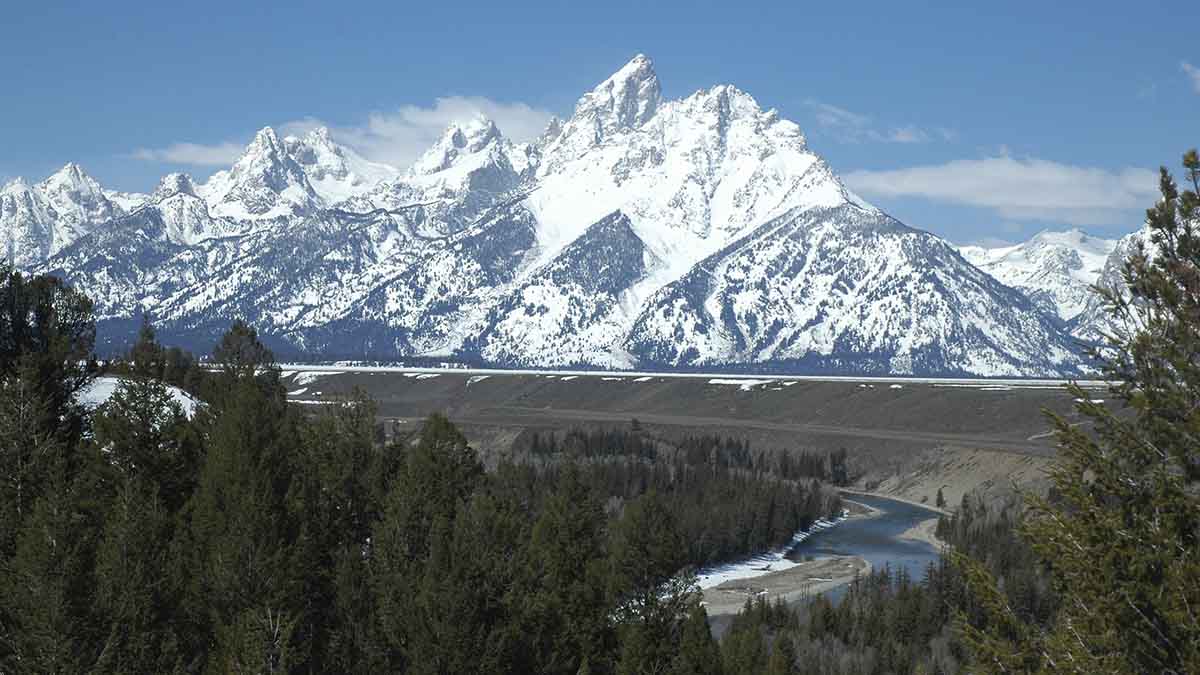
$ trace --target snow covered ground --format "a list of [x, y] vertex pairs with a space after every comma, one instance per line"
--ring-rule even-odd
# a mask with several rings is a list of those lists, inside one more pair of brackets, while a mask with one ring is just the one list
[[701, 570], [696, 576], [701, 589], [713, 588], [727, 581], [752, 578], [797, 567], [799, 563], [789, 560], [785, 557], [788, 551], [814, 534], [835, 526], [848, 517], [848, 512], [843, 512], [843, 516], [831, 521], [822, 519], [815, 522], [809, 530], [797, 532], [788, 544], [778, 549], [739, 561]]
[[[87, 408], [93, 410], [104, 404], [112, 397], [121, 381], [121, 378], [113, 377], [99, 377], [86, 389], [79, 394], [79, 401]], [[189, 418], [193, 417], [199, 402], [186, 392], [176, 387], [168, 386], [167, 388], [175, 401], [179, 403], [185, 415]]]
[[954, 378], [897, 377], [805, 375], [772, 375], [770, 379], [765, 379], [760, 375], [744, 375], [704, 372], [657, 372], [635, 371], [511, 369], [469, 368], [439, 368], [392, 366], [360, 366], [347, 363], [333, 365], [281, 364], [284, 375], [297, 371], [304, 371], [314, 380], [317, 374], [366, 373], [433, 374], [480, 376], [518, 375], [557, 377], [569, 376], [598, 377], [609, 382], [628, 379], [636, 383], [649, 382], [657, 378], [672, 379], [694, 379], [709, 380], [708, 384], [753, 386], [776, 382], [784, 386], [797, 382], [837, 382], [874, 384], [926, 384], [967, 388], [1009, 387], [1014, 388], [1058, 388], [1072, 380], [1087, 388], [1105, 387], [1107, 383], [1098, 380], [1038, 379]]

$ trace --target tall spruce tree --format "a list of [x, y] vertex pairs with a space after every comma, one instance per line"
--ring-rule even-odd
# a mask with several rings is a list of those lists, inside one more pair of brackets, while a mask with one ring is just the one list
[[307, 609], [298, 628], [298, 636], [310, 645], [314, 670], [346, 672], [377, 672], [384, 669], [376, 649], [375, 618], [369, 584], [371, 532], [383, 509], [383, 495], [377, 486], [390, 482], [391, 476], [383, 475], [389, 465], [386, 456], [395, 450], [378, 446], [374, 439], [376, 405], [359, 390], [345, 399], [326, 405], [304, 427], [304, 438], [292, 491], [292, 502], [300, 521], [301, 532], [296, 549], [298, 567], [308, 571], [303, 580]]
[[300, 571], [294, 564], [294, 543], [299, 531], [289, 500], [299, 440], [299, 414], [289, 406], [270, 351], [258, 341], [256, 332], [240, 323], [234, 325], [213, 354], [222, 371], [215, 379], [208, 406], [198, 412], [198, 422], [204, 435], [206, 452], [196, 491], [187, 510], [189, 565], [192, 578], [188, 606], [201, 614], [192, 616], [195, 653], [208, 655], [207, 666], [210, 671], [253, 671], [276, 672], [305, 662], [304, 643], [293, 643], [293, 633], [303, 612], [304, 600], [298, 592]]
[[626, 504], [622, 515], [614, 527], [610, 545], [611, 591], [618, 604], [620, 651], [617, 672], [624, 674], [667, 672], [675, 662], [683, 626], [691, 610], [698, 602], [694, 576], [683, 569], [686, 563], [686, 543], [681, 535], [675, 518], [662, 497], [654, 491], [649, 491]]
[[404, 667], [432, 669], [426, 672], [437, 672], [438, 646], [432, 642], [429, 632], [430, 625], [442, 625], [432, 594], [446, 574], [434, 557], [446, 558], [452, 550], [456, 519], [483, 480], [483, 469], [476, 454], [459, 430], [442, 415], [434, 414], [425, 421], [417, 444], [406, 449], [403, 463], [387, 494], [383, 516], [373, 527], [371, 557], [371, 585], [375, 602], [382, 657], [393, 671]]
[[534, 653], [537, 672], [573, 675], [586, 662], [589, 668], [602, 663], [614, 640], [607, 616], [612, 611], [612, 603], [605, 587], [605, 515], [596, 497], [584, 483], [578, 469], [572, 464], [559, 477], [553, 493], [545, 500], [533, 529], [526, 562], [522, 594], [522, 629]]
[[1162, 200], [1146, 213], [1151, 246], [1138, 246], [1122, 268], [1128, 296], [1114, 288], [1099, 289], [1117, 325], [1098, 352], [1113, 397], [1126, 409], [1115, 413], [1075, 384], [1069, 388], [1090, 428], [1053, 416], [1059, 442], [1059, 458], [1051, 474], [1058, 499], [1032, 498], [1024, 534], [1048, 567], [1063, 603], [1052, 626], [1046, 629], [1024, 623], [977, 565], [970, 570], [991, 616], [987, 627], [964, 626], [982, 667], [1001, 672], [1037, 669], [1049, 672], [1179, 673], [1200, 672], [1200, 237], [1200, 159], [1194, 149], [1183, 156], [1187, 188], [1181, 192], [1165, 167], [1160, 178]]

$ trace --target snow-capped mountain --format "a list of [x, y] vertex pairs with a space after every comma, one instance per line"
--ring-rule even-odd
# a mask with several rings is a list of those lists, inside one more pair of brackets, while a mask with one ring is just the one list
[[[1150, 232], [1147, 227], [1119, 238], [1104, 262], [1096, 279], [1096, 285], [1128, 294], [1128, 290], [1122, 275], [1123, 266], [1140, 243], [1150, 255], [1154, 255], [1155, 247], [1150, 238]], [[1105, 334], [1110, 334], [1114, 328], [1114, 319], [1106, 310], [1100, 295], [1092, 294], [1079, 314], [1070, 325], [1071, 334], [1086, 343], [1095, 344], [1103, 343]]]
[[81, 236], [89, 232], [95, 224], [111, 220], [125, 213], [124, 209], [109, 199], [97, 182], [76, 164], [70, 163], [40, 183], [31, 185], [21, 178], [17, 178], [0, 189], [0, 231], [4, 237], [6, 259], [19, 268], [35, 264], [60, 251]]
[[531, 146], [515, 144], [504, 136], [490, 119], [478, 116], [464, 122], [451, 124], [436, 143], [418, 158], [404, 175], [379, 185], [374, 190], [341, 203], [339, 209], [359, 213], [383, 210], [404, 213], [410, 227], [425, 237], [446, 236], [468, 227], [488, 210], [518, 193], [530, 168]]
[[848, 371], [902, 374], [940, 372], [1011, 375], [1067, 370], [1077, 361], [1072, 342], [1018, 293], [968, 264], [950, 245], [930, 234], [909, 228], [876, 209], [847, 201], [837, 206], [793, 210], [770, 221], [692, 269], [684, 278], [658, 291], [641, 313], [626, 343], [630, 351], [643, 355], [643, 361], [667, 366], [766, 362], [813, 372], [834, 373]]
[[1005, 284], [1022, 291], [1040, 307], [1068, 323], [1083, 312], [1093, 297], [1091, 286], [1097, 282], [1109, 256], [1117, 246], [1117, 241], [1090, 236], [1077, 229], [1064, 232], [1045, 231], [1020, 244], [1003, 247], [962, 246], [958, 249], [967, 260]]
[[138, 207], [120, 212], [29, 267], [61, 275], [93, 296], [102, 333], [115, 343], [131, 333], [141, 312], [152, 314], [163, 337], [205, 351], [235, 316], [250, 321], [281, 354], [337, 359], [451, 358], [494, 365], [783, 369], [829, 372], [1030, 376], [1079, 373], [1083, 363], [1068, 335], [1024, 296], [976, 268], [940, 239], [900, 224], [847, 190], [829, 166], [809, 148], [801, 129], [731, 85], [721, 85], [667, 101], [650, 59], [639, 55], [579, 99], [572, 114], [529, 143], [513, 143], [490, 119], [474, 118], [455, 123], [404, 173], [375, 165], [339, 146], [324, 129], [281, 140], [271, 128], [261, 130], [235, 165], [199, 186], [183, 175], [171, 175]]

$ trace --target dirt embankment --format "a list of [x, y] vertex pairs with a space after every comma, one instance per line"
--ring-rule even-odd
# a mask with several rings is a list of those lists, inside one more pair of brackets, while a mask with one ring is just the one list
[[[897, 472], [871, 472], [860, 478], [853, 488], [864, 492], [906, 501], [929, 508], [946, 512], [956, 509], [961, 502], [964, 494], [975, 494], [987, 499], [1003, 498], [1020, 491], [1044, 492], [1049, 487], [1048, 470], [1053, 460], [1049, 457], [974, 448], [940, 447], [925, 451], [911, 461], [909, 466]], [[939, 489], [942, 493], [946, 508], [938, 509], [936, 505]]]

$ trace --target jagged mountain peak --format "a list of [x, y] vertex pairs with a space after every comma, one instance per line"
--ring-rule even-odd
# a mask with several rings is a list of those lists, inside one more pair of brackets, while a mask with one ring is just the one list
[[0, 194], [5, 194], [23, 192], [30, 190], [32, 186], [23, 176], [18, 176], [5, 183], [0, 190]]
[[[926, 374], [1035, 375], [1076, 371], [1080, 362], [1057, 322], [1034, 309], [1026, 297], [974, 267], [935, 237], [905, 227], [852, 195], [825, 162], [808, 148], [801, 129], [732, 84], [716, 85], [676, 100], [665, 100], [653, 62], [641, 53], [581, 97], [567, 120], [552, 119], [537, 142], [516, 145], [487, 116], [455, 120], [405, 172], [382, 169], [340, 144], [338, 128], [317, 127], [284, 137], [269, 126], [259, 130], [233, 166], [198, 186], [182, 175], [165, 177], [151, 203], [48, 260], [42, 250], [41, 268], [60, 270], [97, 299], [99, 314], [119, 323], [136, 306], [159, 316], [165, 334], [202, 343], [224, 330], [230, 317], [243, 317], [286, 348], [337, 358], [400, 358], [435, 355], [496, 365], [592, 364], [619, 367], [813, 368], [821, 371]], [[48, 242], [35, 208], [20, 206], [32, 242]], [[27, 245], [9, 237], [10, 252]]]
[[122, 208], [108, 199], [98, 182], [76, 163], [70, 162], [38, 184], [32, 185], [21, 179], [10, 182], [0, 194], [0, 231], [6, 239], [8, 259], [19, 267], [29, 265], [56, 253], [100, 224], [123, 214]]
[[414, 162], [409, 171], [409, 176], [422, 176], [435, 174], [451, 168], [463, 157], [479, 153], [492, 147], [506, 144], [507, 140], [502, 134], [494, 121], [482, 114], [478, 114], [466, 120], [451, 123], [445, 130], [437, 142], [424, 153]]
[[283, 139], [283, 143], [290, 158], [299, 164], [312, 187], [327, 206], [337, 204], [356, 196], [366, 193], [381, 183], [395, 179], [401, 172], [388, 165], [367, 160], [353, 150], [337, 142], [328, 127], [318, 126], [300, 137], [290, 136]]
[[196, 196], [196, 188], [192, 177], [186, 173], [174, 172], [163, 177], [152, 194], [151, 200], [157, 202], [179, 193]]
[[214, 215], [245, 220], [264, 219], [305, 214], [316, 210], [322, 205], [320, 198], [309, 181], [302, 166], [291, 156], [273, 128], [267, 126], [258, 131], [241, 156], [230, 169], [214, 174], [197, 192], [209, 205]]
[[258, 155], [265, 153], [279, 152], [281, 148], [280, 139], [273, 127], [266, 126], [257, 131], [253, 139], [247, 147], [243, 157]]
[[564, 121], [556, 115], [551, 118], [546, 127], [535, 143], [536, 146], [543, 147], [557, 139], [562, 133], [564, 126]]
[[651, 60], [644, 55], [639, 54], [584, 96], [580, 98], [568, 126], [586, 127], [593, 137], [593, 142], [598, 143], [620, 130], [639, 127], [653, 117], [662, 103], [661, 86]]
[[69, 162], [56, 172], [39, 184], [39, 188], [49, 197], [53, 199], [55, 195], [75, 195], [72, 200], [89, 199], [104, 199], [100, 184], [93, 178], [79, 165], [73, 162]]

